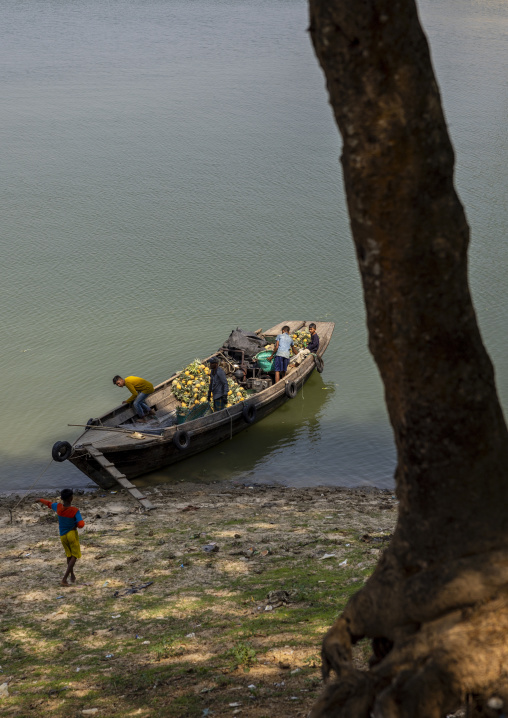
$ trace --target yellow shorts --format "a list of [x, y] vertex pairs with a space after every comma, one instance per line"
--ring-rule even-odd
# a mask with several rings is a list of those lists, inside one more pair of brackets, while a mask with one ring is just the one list
[[66, 556], [69, 557], [81, 558], [80, 544], [79, 539], [78, 533], [76, 529], [70, 531], [66, 534], [60, 537], [65, 550]]

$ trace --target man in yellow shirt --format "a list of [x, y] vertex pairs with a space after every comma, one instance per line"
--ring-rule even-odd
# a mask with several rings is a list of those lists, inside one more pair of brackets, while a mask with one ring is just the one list
[[119, 387], [127, 387], [131, 393], [130, 397], [121, 403], [127, 404], [132, 403], [140, 421], [145, 422], [145, 416], [150, 414], [155, 416], [155, 410], [150, 408], [145, 401], [146, 397], [154, 391], [153, 385], [143, 378], [132, 376], [126, 377], [124, 380], [121, 376], [117, 375], [113, 379], [113, 383]]

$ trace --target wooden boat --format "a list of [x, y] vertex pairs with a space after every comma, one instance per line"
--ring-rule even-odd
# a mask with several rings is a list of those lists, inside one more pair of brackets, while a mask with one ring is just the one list
[[[284, 379], [256, 393], [250, 394], [248, 399], [217, 412], [177, 425], [164, 426], [165, 420], [173, 417], [180, 403], [172, 393], [172, 382], [180, 373], [175, 374], [157, 386], [147, 400], [148, 405], [156, 407], [157, 419], [138, 424], [131, 404], [122, 404], [95, 420], [72, 445], [66, 442], [57, 442], [53, 448], [53, 458], [59, 461], [68, 460], [102, 488], [107, 489], [118, 483], [126, 488], [143, 503], [150, 504], [128, 480], [160, 469], [218, 444], [268, 415], [294, 396], [317, 366], [322, 369], [322, 356], [330, 341], [335, 325], [331, 322], [315, 322], [320, 341], [317, 356], [308, 355], [296, 366], [291, 364]], [[286, 324], [292, 333], [308, 325], [305, 321], [285, 321], [260, 334], [270, 343]], [[202, 361], [207, 362], [212, 356], [223, 357], [221, 349]], [[228, 364], [221, 362], [228, 373]]]

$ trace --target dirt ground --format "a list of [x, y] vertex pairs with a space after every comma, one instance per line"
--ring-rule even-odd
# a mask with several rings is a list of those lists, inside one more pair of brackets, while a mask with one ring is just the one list
[[[0, 716], [163, 716], [194, 717], [249, 716], [262, 718], [306, 716], [321, 687], [319, 656], [321, 637], [348, 600], [371, 573], [396, 524], [397, 502], [390, 491], [320, 488], [306, 489], [187, 484], [145, 490], [156, 509], [147, 513], [127, 493], [98, 490], [75, 496], [73, 504], [79, 507], [87, 526], [80, 532], [82, 557], [76, 564], [77, 585], [65, 589], [59, 585], [66, 564], [55, 514], [27, 496], [10, 521], [9, 509], [18, 501], [14, 496], [0, 497], [0, 646]], [[355, 660], [364, 665], [369, 653], [368, 644], [358, 645]]]

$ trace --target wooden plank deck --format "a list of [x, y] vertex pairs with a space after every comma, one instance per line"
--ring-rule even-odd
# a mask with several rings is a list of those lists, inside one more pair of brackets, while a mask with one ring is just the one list
[[295, 320], [291, 321], [285, 321], [281, 322], [267, 331], [263, 332], [263, 336], [276, 336], [282, 332], [282, 327], [286, 325], [290, 327], [290, 335], [302, 327], [307, 323], [304, 321], [300, 321]]
[[332, 322], [315, 322], [316, 326], [316, 332], [320, 339], [320, 345], [318, 350], [318, 354], [322, 355], [326, 349], [329, 343], [334, 330], [335, 324]]

